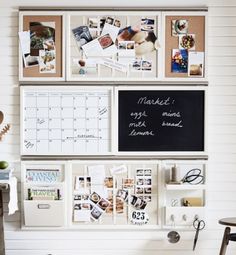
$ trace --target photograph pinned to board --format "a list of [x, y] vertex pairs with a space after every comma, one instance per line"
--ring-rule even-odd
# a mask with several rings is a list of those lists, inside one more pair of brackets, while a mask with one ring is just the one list
[[37, 56], [32, 56], [30, 55], [31, 51], [30, 46], [30, 31], [20, 31], [22, 32], [18, 32], [20, 44], [22, 55], [23, 59], [24, 67], [30, 67], [32, 66], [39, 65], [39, 57]]
[[171, 71], [174, 73], [187, 73], [188, 71], [188, 50], [184, 49], [172, 49], [172, 54], [171, 67]]
[[150, 31], [154, 31], [155, 29], [155, 20], [153, 18], [149, 18], [143, 17], [141, 19], [141, 31], [145, 31], [149, 32]]
[[145, 71], [149, 72], [152, 71], [152, 62], [151, 60], [135, 59], [132, 64], [131, 67], [131, 71], [136, 71], [140, 72], [141, 70], [141, 72]]
[[113, 56], [117, 51], [117, 48], [109, 34], [105, 34], [83, 45], [82, 48], [87, 58], [92, 57]]
[[204, 66], [204, 52], [190, 51], [189, 52], [189, 59], [188, 72], [188, 76], [195, 77], [203, 77], [204, 73], [203, 74]]
[[79, 48], [80, 48], [84, 45], [93, 40], [92, 35], [91, 37], [90, 31], [88, 27], [89, 26], [80, 26], [78, 27], [77, 27], [73, 29], [72, 28], [72, 32], [76, 41], [77, 45], [78, 43]]
[[88, 27], [91, 29], [97, 29], [99, 25], [99, 19], [96, 17], [89, 17], [88, 20]]
[[184, 35], [179, 35], [179, 49], [195, 50], [195, 42], [196, 44], [195, 38], [195, 34], [188, 34]]
[[39, 50], [39, 72], [42, 73], [56, 73], [56, 51], [54, 50]]
[[97, 73], [98, 65], [99, 62], [97, 58], [96, 59], [92, 58], [73, 58], [72, 60], [74, 65], [78, 67], [78, 69], [76, 69], [76, 73], [80, 75], [90, 74], [91, 76], [92, 74], [95, 75]]
[[172, 20], [172, 36], [175, 36], [176, 37], [183, 34], [187, 34], [188, 32], [188, 20], [184, 19], [179, 19], [181, 20]]

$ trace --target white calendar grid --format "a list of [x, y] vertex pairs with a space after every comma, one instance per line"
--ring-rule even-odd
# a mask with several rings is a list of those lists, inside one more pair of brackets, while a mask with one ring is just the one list
[[71, 90], [71, 89], [60, 91], [60, 88], [56, 87], [52, 91], [48, 90], [41, 90], [37, 91], [37, 89], [28, 91], [25, 89], [23, 96], [23, 136], [22, 151], [24, 155], [59, 155], [108, 154], [111, 150], [111, 90]]

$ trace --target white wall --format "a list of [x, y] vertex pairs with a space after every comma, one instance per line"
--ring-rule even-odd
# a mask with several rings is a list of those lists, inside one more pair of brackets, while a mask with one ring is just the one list
[[[209, 6], [209, 119], [209, 197], [209, 207], [207, 211], [207, 230], [200, 233], [200, 239], [195, 254], [202, 255], [217, 255], [219, 250], [223, 228], [217, 222], [221, 217], [236, 216], [236, 130], [236, 0], [230, 0], [190, 0], [178, 0], [162, 0], [128, 1], [122, 0], [99, 1], [93, 0], [80, 2], [71, 0], [66, 1], [57, 0], [57, 5], [86, 6], [104, 6], [132, 6], [135, 2], [135, 6], [187, 6]], [[139, 255], [188, 255], [192, 253], [192, 247], [193, 233], [181, 233], [182, 237], [178, 244], [172, 245], [167, 242], [162, 233], [148, 232], [124, 232], [120, 231], [104, 232], [75, 231], [69, 232], [51, 232], [21, 231], [20, 226], [20, 212], [10, 217], [5, 214], [6, 255], [45, 255], [50, 253], [54, 255], [90, 254]], [[43, 0], [39, 1], [21, 0], [1, 0], [0, 5], [0, 108], [6, 115], [6, 122], [12, 123], [12, 130], [0, 144], [0, 160], [19, 161], [19, 98], [17, 56], [18, 47], [17, 36], [18, 27], [17, 7], [22, 6], [47, 6], [54, 5], [54, 1]], [[230, 243], [227, 255], [234, 254], [236, 250], [236, 243]], [[7, 197], [5, 197], [4, 209], [7, 214]], [[19, 164], [16, 162], [17, 170], [17, 176], [19, 176]]]

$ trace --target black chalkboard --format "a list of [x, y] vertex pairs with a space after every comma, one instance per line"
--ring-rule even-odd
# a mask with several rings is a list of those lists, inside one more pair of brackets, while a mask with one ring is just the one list
[[204, 90], [118, 90], [118, 149], [120, 152], [141, 151], [158, 151], [204, 151]]

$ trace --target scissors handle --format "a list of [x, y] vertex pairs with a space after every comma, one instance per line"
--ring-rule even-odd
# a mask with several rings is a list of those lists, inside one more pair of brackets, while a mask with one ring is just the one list
[[202, 220], [195, 219], [193, 223], [194, 228], [197, 230], [197, 229], [201, 230], [205, 228], [205, 222]]

